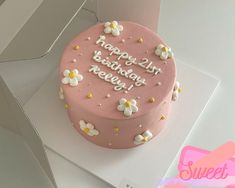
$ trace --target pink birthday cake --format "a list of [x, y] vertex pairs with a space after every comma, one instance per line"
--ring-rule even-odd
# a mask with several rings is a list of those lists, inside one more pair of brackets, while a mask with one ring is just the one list
[[61, 59], [60, 68], [60, 77], [61, 83], [60, 94], [60, 98], [64, 100], [66, 109], [70, 119], [76, 130], [86, 139], [91, 142], [100, 146], [111, 148], [129, 148], [141, 145], [146, 143], [155, 137], [162, 129], [165, 125], [168, 118], [172, 101], [176, 100], [180, 91], [179, 84], [176, 80], [176, 67], [172, 50], [161, 39], [158, 35], [149, 29], [136, 23], [124, 21], [111, 21], [113, 22], [100, 23], [92, 27], [81, 33], [69, 43], [65, 49]]

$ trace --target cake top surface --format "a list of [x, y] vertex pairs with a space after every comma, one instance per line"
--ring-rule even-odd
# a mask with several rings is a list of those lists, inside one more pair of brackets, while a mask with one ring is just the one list
[[78, 108], [82, 108], [85, 112], [110, 119], [122, 119], [135, 118], [148, 112], [152, 109], [157, 107], [160, 103], [164, 102], [165, 98], [171, 93], [175, 82], [176, 73], [176, 69], [172, 51], [164, 43], [156, 33], [141, 25], [131, 22], [123, 21], [115, 22], [109, 22], [96, 24], [80, 34], [70, 42], [65, 49], [61, 59], [60, 70], [60, 78], [62, 81], [62, 88], [66, 99], [73, 103]]

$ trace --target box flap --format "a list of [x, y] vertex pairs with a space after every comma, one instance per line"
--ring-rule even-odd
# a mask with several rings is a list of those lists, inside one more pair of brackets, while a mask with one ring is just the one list
[[16, 99], [12, 94], [7, 86], [1, 76], [0, 77], [0, 116], [0, 126], [1, 126], [22, 136], [27, 144], [30, 148], [35, 157], [46, 174], [51, 181], [54, 186], [56, 187], [56, 183], [50, 167], [49, 164], [41, 139], [33, 126]]
[[22, 28], [13, 39], [5, 50], [1, 53], [0, 58], [0, 62], [12, 61], [30, 59], [38, 58], [43, 56], [49, 52], [61, 34], [73, 18], [79, 11], [82, 7], [85, 4], [86, 0], [44, 0], [38, 8]]

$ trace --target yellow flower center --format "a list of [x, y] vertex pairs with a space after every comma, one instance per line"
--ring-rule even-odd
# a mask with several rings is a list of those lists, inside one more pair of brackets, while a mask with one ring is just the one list
[[163, 47], [161, 48], [162, 52], [168, 52], [170, 50], [166, 47]]
[[148, 142], [148, 137], [144, 137], [143, 141], [146, 142]]
[[110, 24], [110, 26], [113, 30], [114, 29], [117, 27], [117, 23], [113, 22]]
[[131, 101], [126, 101], [124, 105], [127, 107], [131, 107]]
[[70, 78], [72, 79], [76, 77], [76, 74], [74, 72], [70, 72], [69, 75]]
[[88, 128], [84, 128], [83, 130], [87, 135], [90, 130], [89, 128]]

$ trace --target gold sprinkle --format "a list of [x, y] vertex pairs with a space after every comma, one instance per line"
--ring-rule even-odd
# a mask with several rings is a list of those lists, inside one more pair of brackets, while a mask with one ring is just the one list
[[90, 99], [93, 98], [93, 94], [90, 92], [88, 93], [87, 93], [86, 97]]
[[65, 109], [68, 109], [69, 107], [68, 103], [67, 105], [66, 103], [64, 106]]
[[77, 44], [76, 47], [75, 45], [73, 49], [75, 50], [79, 50], [80, 48], [79, 44], [78, 46]]
[[152, 98], [149, 98], [148, 102], [150, 103], [154, 103], [155, 102], [155, 98], [154, 97], [150, 97]]
[[139, 43], [143, 43], [144, 41], [143, 37], [141, 37], [136, 41]]
[[120, 131], [120, 128], [116, 127], [115, 128], [114, 126], [113, 131], [116, 133]]
[[166, 118], [163, 114], [160, 119], [161, 120], [165, 120]]

